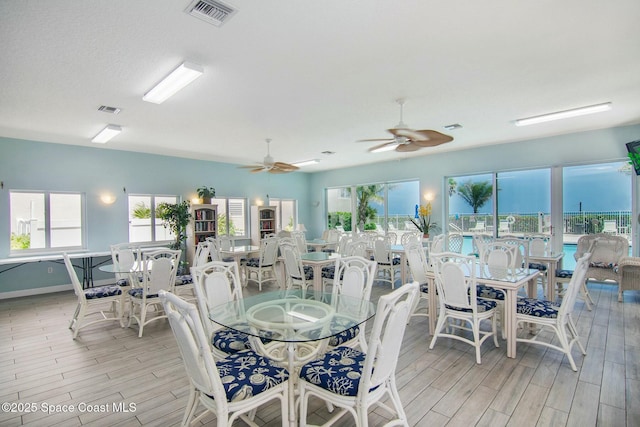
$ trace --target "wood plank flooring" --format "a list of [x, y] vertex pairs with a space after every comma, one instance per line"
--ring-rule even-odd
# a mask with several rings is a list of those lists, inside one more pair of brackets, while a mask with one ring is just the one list
[[[430, 352], [426, 318], [415, 317], [407, 328], [397, 371], [397, 380], [401, 398], [411, 426], [607, 426], [640, 426], [640, 292], [625, 292], [624, 303], [618, 303], [615, 286], [590, 282], [589, 290], [597, 304], [590, 313], [578, 299], [574, 316], [588, 354], [584, 359], [576, 348], [573, 353], [580, 371], [573, 373], [567, 360], [558, 352], [538, 346], [519, 344], [517, 359], [506, 359], [505, 344], [496, 349], [490, 340], [482, 346], [482, 365], [477, 365], [471, 346], [441, 338]], [[75, 342], [67, 328], [77, 301], [72, 292], [59, 293], [0, 301], [0, 401], [12, 403], [18, 411], [0, 411], [0, 426], [171, 426], [180, 424], [187, 398], [187, 379], [173, 335], [165, 319], [145, 327], [143, 338], [137, 338], [137, 328], [120, 328], [116, 322], [99, 324], [81, 331]], [[279, 406], [271, 405], [259, 410], [256, 418], [259, 425], [281, 426]], [[322, 402], [312, 401], [309, 422], [319, 424], [329, 416]], [[383, 411], [376, 409], [369, 414], [370, 426], [382, 426], [387, 420]], [[373, 294], [375, 299], [390, 290], [388, 285], [375, 284]], [[354, 425], [353, 420], [345, 416], [338, 424], [345, 427]], [[202, 424], [215, 426], [215, 417], [209, 416]], [[75, 412], [65, 412], [62, 405], [74, 405]], [[247, 293], [257, 292], [250, 284]], [[44, 410], [47, 406], [53, 410], [49, 415]]]

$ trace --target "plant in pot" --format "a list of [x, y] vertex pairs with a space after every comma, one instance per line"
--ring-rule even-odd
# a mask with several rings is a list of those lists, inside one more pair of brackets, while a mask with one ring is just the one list
[[[182, 260], [185, 256], [184, 244], [187, 238], [186, 228], [189, 224], [192, 217], [190, 210], [190, 205], [189, 201], [183, 201], [183, 202], [175, 204], [166, 203], [166, 202], [158, 204], [156, 211], [156, 216], [164, 221], [164, 227], [169, 228], [175, 237], [175, 242], [170, 245], [170, 249], [178, 249], [182, 250], [181, 258]], [[181, 268], [178, 270], [183, 270], [185, 262], [181, 261]]]
[[210, 204], [213, 197], [215, 197], [215, 189], [214, 187], [210, 187], [202, 186], [197, 189], [197, 192], [200, 199], [202, 199], [202, 203], [205, 204]]

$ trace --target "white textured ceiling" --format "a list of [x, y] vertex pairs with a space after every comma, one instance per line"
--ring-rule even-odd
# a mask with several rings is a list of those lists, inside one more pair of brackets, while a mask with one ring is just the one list
[[[1, 0], [0, 5], [0, 136], [96, 147], [89, 140], [109, 122], [125, 129], [104, 148], [163, 154], [243, 164], [259, 163], [266, 153], [265, 138], [272, 138], [271, 153], [276, 161], [293, 162], [316, 158], [322, 161], [304, 171], [317, 171], [491, 144], [640, 123], [640, 0], [542, 0], [534, 1], [492, 0], [227, 0], [239, 10], [223, 27], [216, 27], [183, 13], [191, 0]], [[410, 153], [367, 153], [372, 144], [354, 142], [364, 138], [384, 138], [400, 118], [394, 99], [405, 96], [404, 120], [411, 128], [444, 130], [443, 125], [459, 122], [464, 128], [447, 133], [456, 139], [451, 143]], [[160, 106], [142, 101], [142, 95], [185, 59], [204, 66], [204, 75]], [[613, 111], [526, 127], [513, 126], [513, 119], [609, 101], [613, 103]], [[121, 114], [111, 115], [96, 111], [101, 104], [121, 108]], [[327, 149], [335, 155], [320, 154]]]

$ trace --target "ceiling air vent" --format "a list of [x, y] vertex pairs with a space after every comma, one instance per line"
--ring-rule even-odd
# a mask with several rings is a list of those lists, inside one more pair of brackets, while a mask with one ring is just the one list
[[117, 114], [122, 110], [119, 108], [102, 105], [102, 106], [99, 107], [98, 110], [99, 111], [112, 114]]
[[218, 0], [195, 0], [187, 7], [188, 8], [184, 11], [190, 15], [216, 26], [220, 27], [238, 11], [235, 8]]

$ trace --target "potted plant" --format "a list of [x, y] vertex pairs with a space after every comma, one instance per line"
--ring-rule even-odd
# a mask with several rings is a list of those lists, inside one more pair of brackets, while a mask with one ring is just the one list
[[214, 187], [210, 187], [202, 186], [197, 189], [197, 192], [200, 199], [202, 199], [202, 203], [205, 204], [210, 204], [213, 197], [215, 197], [215, 189]]
[[437, 229], [438, 227], [436, 223], [432, 222], [431, 218], [432, 208], [431, 203], [429, 202], [424, 206], [416, 206], [416, 214], [415, 218], [409, 218], [414, 225], [422, 232], [424, 238], [429, 238], [429, 232]]
[[190, 205], [189, 201], [185, 201], [176, 204], [164, 203], [160, 203], [157, 208], [156, 212], [156, 216], [164, 221], [164, 226], [170, 228], [176, 240], [170, 247], [173, 249], [183, 249], [183, 244], [187, 237], [186, 229], [189, 224], [192, 217], [190, 210]]

